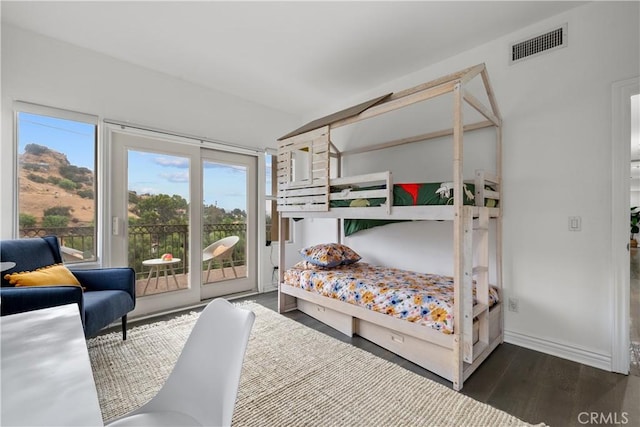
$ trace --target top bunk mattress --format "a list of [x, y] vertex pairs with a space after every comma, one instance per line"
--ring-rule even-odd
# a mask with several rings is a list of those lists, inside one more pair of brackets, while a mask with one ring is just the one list
[[[316, 267], [306, 261], [302, 261], [284, 272], [284, 284], [296, 287], [401, 319], [427, 326], [446, 334], [452, 334], [454, 326], [454, 291], [453, 278], [449, 276], [413, 272], [389, 267], [376, 266], [361, 262], [330, 268]], [[489, 305], [493, 307], [499, 300], [497, 288], [490, 287], [489, 298]], [[474, 284], [473, 293], [475, 305], [476, 288]]]

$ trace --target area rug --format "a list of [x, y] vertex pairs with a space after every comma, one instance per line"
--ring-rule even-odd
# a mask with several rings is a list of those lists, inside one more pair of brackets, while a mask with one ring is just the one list
[[[278, 314], [258, 304], [250, 303], [243, 306], [255, 312], [256, 319], [247, 349], [233, 422], [234, 426], [451, 426], [523, 426], [528, 424], [504, 412], [470, 398], [360, 349], [334, 339]], [[107, 334], [87, 341], [103, 418], [107, 421], [137, 408], [154, 396], [170, 372], [198, 315], [191, 313], [171, 320], [132, 328], [123, 342], [120, 333]]]

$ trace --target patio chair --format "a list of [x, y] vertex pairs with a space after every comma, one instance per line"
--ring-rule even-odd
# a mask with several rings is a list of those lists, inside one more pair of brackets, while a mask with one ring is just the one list
[[255, 314], [248, 310], [236, 307], [227, 301], [219, 298], [214, 300], [206, 306], [196, 322], [171, 373], [162, 388], [147, 404], [110, 423], [106, 427], [139, 426], [231, 426], [246, 348], [255, 318]]
[[206, 282], [208, 282], [213, 261], [218, 259], [221, 263], [223, 277], [227, 278], [224, 269], [224, 262], [229, 261], [235, 277], [238, 277], [235, 269], [233, 257], [234, 247], [239, 241], [239, 236], [228, 236], [213, 243], [203, 250], [203, 263], [208, 261]]

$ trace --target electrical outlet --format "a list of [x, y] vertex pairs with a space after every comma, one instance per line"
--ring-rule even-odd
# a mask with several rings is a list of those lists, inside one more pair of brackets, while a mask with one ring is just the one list
[[579, 216], [570, 216], [568, 219], [568, 227], [569, 231], [581, 231], [581, 217]]
[[516, 298], [509, 298], [508, 301], [508, 310], [512, 312], [518, 312], [518, 299]]

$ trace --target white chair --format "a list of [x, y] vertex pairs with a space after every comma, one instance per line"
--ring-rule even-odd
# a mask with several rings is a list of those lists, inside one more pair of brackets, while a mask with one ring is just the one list
[[254, 313], [248, 310], [235, 307], [225, 299], [215, 299], [205, 307], [186, 342], [173, 370], [156, 396], [140, 408], [110, 423], [107, 427], [134, 426], [230, 426], [235, 405], [246, 347], [255, 317]]
[[235, 268], [233, 258], [233, 249], [239, 240], [239, 236], [228, 236], [213, 243], [203, 250], [203, 263], [208, 261], [206, 282], [209, 282], [209, 277], [213, 261], [217, 259], [221, 262], [223, 278], [227, 276], [224, 271], [224, 262], [229, 261], [236, 278], [238, 277]]

